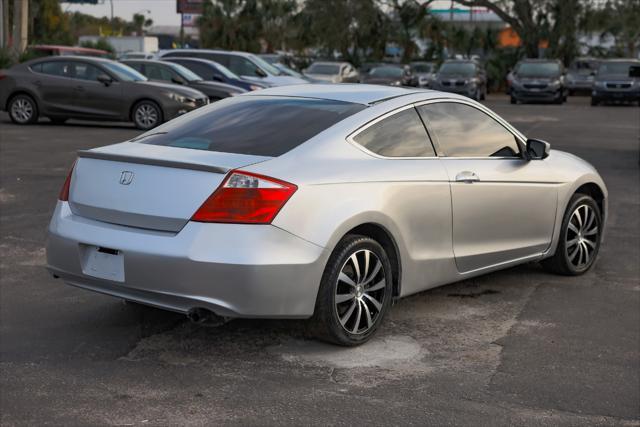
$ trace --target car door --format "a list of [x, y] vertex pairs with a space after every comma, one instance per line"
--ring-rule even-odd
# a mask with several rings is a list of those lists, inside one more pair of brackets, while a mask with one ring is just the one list
[[115, 79], [108, 84], [98, 81], [98, 76], [105, 74], [111, 76], [106, 71], [96, 65], [83, 61], [74, 60], [72, 63], [74, 72], [73, 76], [74, 86], [74, 101], [76, 112], [81, 115], [88, 118], [98, 118], [118, 120], [123, 117], [124, 101], [122, 95], [122, 85]]
[[72, 77], [72, 68], [69, 61], [64, 61], [57, 60], [36, 63], [30, 67], [34, 73], [31, 79], [31, 84], [36, 88], [37, 94], [44, 109], [43, 113], [58, 114], [68, 114], [74, 111], [74, 94], [73, 90], [75, 83]]
[[[389, 215], [395, 223], [399, 237], [408, 253], [403, 262], [402, 294], [410, 294], [423, 290], [436, 284], [451, 281], [456, 274], [452, 251], [451, 232], [451, 195], [443, 162], [438, 158], [421, 119], [413, 104], [385, 115], [371, 122], [347, 139], [380, 160], [372, 164], [372, 178], [364, 179], [374, 186], [368, 190], [373, 198], [380, 197], [383, 204], [379, 209]], [[384, 182], [379, 190], [375, 190], [377, 183]]]
[[417, 107], [443, 161], [449, 178], [452, 200], [452, 239], [457, 268], [461, 272], [468, 272], [540, 254], [548, 248], [551, 242], [557, 206], [557, 184], [550, 177], [547, 164], [544, 160], [527, 160], [522, 154], [522, 142], [518, 142], [518, 137], [494, 116], [464, 101], [454, 102], [430, 102]]

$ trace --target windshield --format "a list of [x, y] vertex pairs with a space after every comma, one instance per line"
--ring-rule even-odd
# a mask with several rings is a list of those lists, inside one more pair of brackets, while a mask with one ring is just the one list
[[414, 64], [412, 67], [416, 72], [421, 73], [430, 73], [432, 70], [433, 66], [429, 64]]
[[571, 64], [570, 68], [570, 72], [575, 74], [586, 75], [590, 74], [595, 71], [598, 67], [598, 62], [594, 61], [579, 60]]
[[204, 79], [184, 66], [174, 63], [167, 63], [169, 67], [170, 67], [182, 77], [190, 82], [201, 81]]
[[307, 73], [314, 74], [331, 75], [335, 75], [339, 74], [340, 66], [337, 64], [328, 64], [314, 63], [308, 68]]
[[257, 65], [268, 73], [275, 76], [280, 75], [284, 74], [283, 73], [272, 65], [255, 55], [249, 55], [249, 58]]
[[126, 65], [120, 63], [112, 62], [102, 62], [101, 64], [106, 68], [113, 74], [121, 81], [147, 81], [148, 79], [144, 76], [132, 68]]
[[383, 77], [394, 77], [398, 78], [402, 77], [403, 73], [402, 69], [398, 67], [377, 67], [370, 70], [369, 74], [372, 76]]
[[623, 75], [628, 76], [629, 74], [630, 66], [634, 65], [638, 66], [640, 63], [624, 62], [602, 62], [598, 70], [598, 74], [604, 74], [602, 75], [611, 74]]
[[550, 77], [557, 76], [561, 74], [560, 64], [553, 62], [526, 62], [520, 64], [517, 68], [515, 72], [518, 76], [525, 77]]
[[445, 63], [440, 67], [439, 74], [449, 74], [467, 76], [471, 76], [475, 74], [476, 68], [475, 64], [466, 62], [454, 62], [452, 63]]
[[132, 140], [139, 143], [231, 153], [268, 156], [278, 156], [302, 144], [314, 136], [347, 117], [368, 107], [360, 104], [329, 100], [274, 96], [242, 96], [227, 98], [173, 120]]

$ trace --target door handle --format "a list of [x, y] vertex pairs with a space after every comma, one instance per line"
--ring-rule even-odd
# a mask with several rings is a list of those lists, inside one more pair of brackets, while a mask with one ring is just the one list
[[457, 182], [463, 182], [470, 183], [480, 181], [480, 180], [479, 176], [475, 173], [470, 171], [464, 171], [459, 173], [458, 173], [455, 178], [456, 183]]

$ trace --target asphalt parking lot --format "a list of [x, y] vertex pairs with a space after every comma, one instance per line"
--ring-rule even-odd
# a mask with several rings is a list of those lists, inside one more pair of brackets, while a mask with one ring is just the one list
[[272, 425], [276, 424], [397, 425], [640, 425], [640, 109], [636, 106], [589, 107], [588, 98], [572, 97], [566, 105], [510, 105], [505, 96], [493, 96], [485, 103], [529, 136], [548, 140], [554, 148], [571, 152], [595, 164], [608, 186], [610, 194], [607, 236], [595, 268], [583, 277], [555, 277], [530, 264], [421, 293], [396, 303], [375, 339], [360, 348], [344, 349], [310, 340], [304, 334], [304, 321], [237, 320], [213, 329], [190, 324], [182, 316], [154, 309], [127, 305], [116, 299], [69, 287], [51, 278], [44, 269], [46, 228], [59, 190], [77, 151], [122, 141], [139, 133], [131, 126], [70, 121], [66, 126], [53, 126], [44, 119], [37, 126], [21, 127], [11, 124], [6, 114], [0, 115], [0, 418], [1, 425], [180, 425], [191, 424]]

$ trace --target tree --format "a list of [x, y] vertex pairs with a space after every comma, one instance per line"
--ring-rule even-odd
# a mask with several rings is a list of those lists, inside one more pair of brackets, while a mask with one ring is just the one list
[[[471, 7], [485, 7], [492, 11], [513, 28], [519, 36], [522, 41], [527, 56], [534, 58], [538, 57], [538, 49], [540, 42], [544, 39], [547, 34], [548, 24], [548, 10], [549, 2], [554, 0], [454, 0], [459, 4]], [[555, 1], [561, 2], [564, 0], [556, 0]]]
[[31, 39], [37, 42], [44, 42], [69, 45], [75, 42], [69, 31], [69, 18], [67, 14], [63, 13], [58, 0], [40, 0], [33, 3], [31, 9], [32, 19], [31, 32], [32, 30]]
[[137, 13], [133, 15], [132, 24], [137, 35], [142, 36], [144, 33], [144, 29], [153, 25], [153, 19], [146, 19], [145, 15]]
[[598, 8], [588, 7], [581, 25], [583, 30], [592, 32], [596, 31], [600, 32], [601, 36], [611, 36], [615, 38], [617, 44], [616, 48], [617, 52], [613, 52], [613, 54], [634, 57], [640, 48], [640, 0], [608, 0], [602, 8]]

